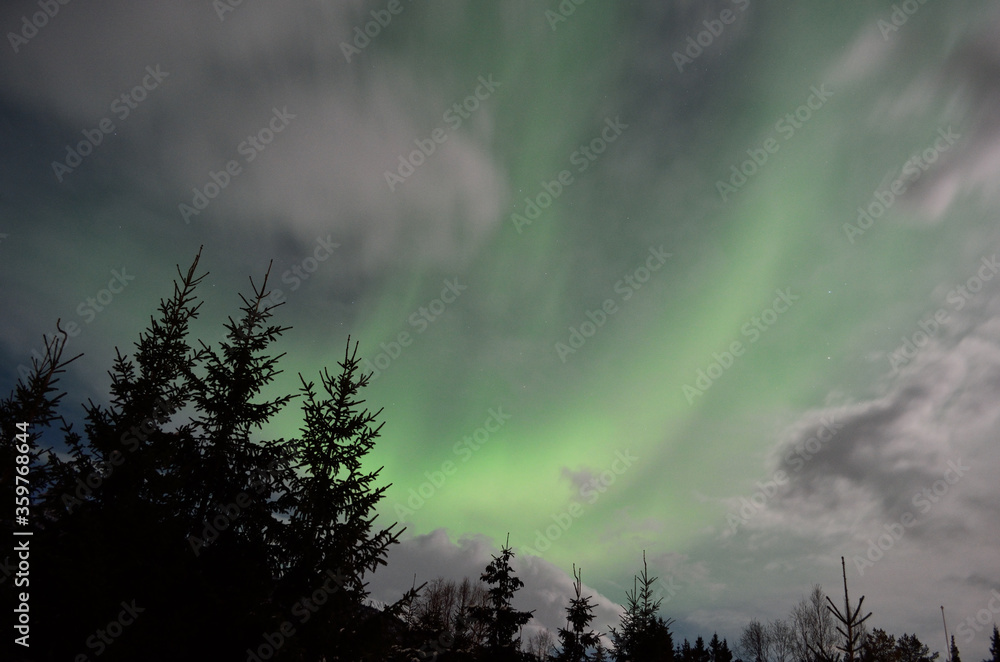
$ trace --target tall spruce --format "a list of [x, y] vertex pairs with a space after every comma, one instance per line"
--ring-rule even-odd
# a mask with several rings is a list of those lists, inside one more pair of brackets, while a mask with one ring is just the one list
[[861, 652], [860, 659], [864, 662], [897, 662], [898, 654], [896, 650], [896, 642], [895, 637], [884, 630], [880, 628], [874, 628], [868, 635], [865, 640]]
[[940, 656], [938, 652], [930, 653], [929, 647], [921, 642], [915, 634], [904, 634], [896, 640], [896, 653], [898, 662], [932, 662]]
[[982, 662], [1000, 662], [1000, 631], [995, 623], [994, 623], [991, 639], [991, 644], [989, 650], [991, 657]]
[[653, 588], [658, 578], [649, 576], [644, 552], [642, 573], [635, 576], [633, 590], [626, 593], [627, 604], [625, 611], [620, 617], [619, 629], [611, 628], [615, 659], [620, 662], [644, 660], [651, 662], [674, 662], [674, 648], [669, 626], [673, 623], [673, 619], [665, 621], [657, 614], [663, 598], [654, 598]]
[[691, 650], [692, 659], [695, 662], [711, 662], [711, 653], [706, 647], [702, 636], [697, 636], [695, 643]]
[[[844, 589], [844, 608], [842, 612], [827, 595], [826, 599], [828, 603], [827, 608], [834, 616], [840, 624], [836, 629], [842, 635], [844, 642], [836, 648], [843, 652], [845, 662], [853, 662], [860, 649], [863, 635], [862, 625], [871, 616], [871, 612], [864, 616], [859, 618], [864, 596], [860, 598], [856, 607], [852, 609], [849, 599], [846, 576], [846, 567], [844, 557], [841, 557]], [[812, 650], [813, 654], [817, 654], [817, 650]]]
[[490, 586], [488, 593], [488, 603], [484, 606], [475, 606], [471, 608], [471, 617], [483, 625], [486, 631], [486, 643], [485, 647], [486, 659], [493, 660], [517, 660], [520, 643], [519, 631], [530, 619], [533, 613], [516, 610], [512, 605], [514, 594], [525, 585], [514, 573], [511, 562], [515, 555], [509, 544], [509, 536], [499, 556], [494, 555], [480, 579]]
[[[41, 431], [60, 420], [55, 382], [70, 360], [62, 359], [66, 334], [46, 341], [46, 354], [0, 405], [0, 456], [12, 455], [10, 430], [18, 422], [28, 422], [33, 493], [33, 562], [46, 570], [32, 577], [32, 595], [47, 617], [36, 622], [32, 651], [40, 659], [74, 659], [91, 636], [129, 604], [141, 615], [100, 659], [186, 659], [196, 651], [200, 659], [246, 659], [286, 623], [295, 623], [295, 637], [282, 636], [282, 654], [290, 659], [347, 656], [357, 660], [379, 654], [380, 636], [404, 601], [377, 615], [366, 606], [364, 576], [381, 565], [400, 532], [375, 526], [374, 508], [386, 488], [374, 486], [379, 472], [366, 470], [362, 463], [379, 433], [374, 414], [360, 408], [359, 390], [368, 384], [349, 345], [339, 373], [320, 372], [320, 387], [302, 379], [303, 439], [261, 439], [270, 420], [297, 395], [271, 395], [281, 357], [268, 351], [287, 328], [273, 324], [267, 274], [242, 301], [239, 318], [225, 323], [225, 337], [216, 347], [188, 341], [190, 325], [201, 309], [194, 292], [206, 275], [197, 275], [201, 251], [185, 274], [180, 269], [172, 292], [128, 356], [118, 351], [111, 368], [109, 404], [86, 404], [82, 435], [63, 420], [61, 431], [68, 455], [61, 457], [42, 445]], [[0, 493], [12, 490], [10, 476], [0, 473]]]
[[591, 596], [582, 597], [582, 568], [578, 572], [574, 563], [573, 570], [574, 582], [573, 586], [575, 597], [570, 599], [570, 605], [566, 608], [567, 614], [567, 628], [559, 628], [558, 634], [561, 644], [561, 652], [556, 658], [557, 662], [584, 662], [587, 658], [587, 653], [590, 648], [596, 647], [600, 640], [600, 634], [588, 628], [595, 617], [594, 611], [595, 606], [591, 601]]
[[709, 656], [710, 662], [732, 662], [733, 656], [726, 640], [720, 641], [716, 633], [713, 634], [708, 646]]

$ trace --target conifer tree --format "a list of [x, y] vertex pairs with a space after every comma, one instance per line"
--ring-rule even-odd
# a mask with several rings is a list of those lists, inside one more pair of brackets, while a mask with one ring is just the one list
[[717, 632], [713, 632], [712, 638], [710, 639], [708, 647], [709, 662], [719, 662], [720, 652], [722, 644], [717, 635]]
[[949, 662], [961, 662], [960, 654], [955, 641], [954, 635], [952, 635], [950, 639], [950, 658]]
[[692, 659], [696, 662], [711, 662], [711, 655], [706, 647], [702, 637], [698, 636], [694, 645], [691, 650]]
[[[69, 335], [61, 327], [61, 320], [57, 320], [57, 334], [51, 337], [43, 336], [44, 354], [31, 359], [32, 368], [18, 381], [12, 394], [0, 402], [0, 459], [5, 469], [0, 472], [3, 497], [8, 504], [14, 502], [15, 490], [14, 471], [7, 475], [9, 468], [16, 467], [15, 456], [22, 454], [15, 449], [25, 443], [32, 449], [27, 455], [29, 497], [34, 501], [44, 496], [53, 482], [61, 479], [58, 475], [66, 466], [48, 449], [41, 449], [38, 443], [40, 435], [39, 428], [50, 428], [57, 420], [65, 426], [65, 421], [58, 413], [59, 403], [66, 394], [57, 392], [58, 376], [65, 372], [67, 366], [82, 355], [66, 359], [62, 358]], [[12, 511], [6, 510], [0, 519], [7, 526], [13, 526]]]
[[708, 650], [710, 662], [732, 662], [733, 656], [725, 639], [720, 642], [717, 633], [713, 633], [712, 639], [709, 641]]
[[514, 573], [510, 563], [515, 554], [509, 544], [509, 536], [499, 556], [494, 555], [480, 579], [490, 586], [488, 603], [484, 606], [475, 606], [471, 608], [471, 617], [484, 625], [486, 632], [486, 641], [485, 650], [488, 660], [516, 660], [520, 644], [519, 629], [529, 621], [533, 613], [516, 610], [513, 606], [513, 595], [525, 585]]
[[615, 659], [621, 662], [628, 660], [647, 660], [651, 662], [667, 661], [672, 662], [674, 658], [673, 642], [669, 627], [673, 620], [664, 621], [657, 613], [663, 598], [653, 599], [653, 587], [658, 577], [649, 577], [645, 556], [643, 552], [643, 569], [640, 575], [635, 575], [633, 591], [626, 593], [627, 604], [625, 612], [621, 615], [619, 629], [611, 628]]
[[867, 636], [861, 651], [860, 659], [864, 662], [897, 662], [898, 655], [896, 651], [896, 641], [894, 636], [886, 633], [882, 628], [874, 628]]
[[557, 662], [584, 662], [587, 657], [587, 651], [591, 648], [596, 647], [600, 640], [600, 634], [588, 629], [595, 616], [594, 611], [595, 606], [591, 601], [591, 596], [582, 597], [582, 569], [578, 572], [574, 564], [573, 569], [575, 598], [571, 598], [567, 611], [567, 628], [559, 628], [558, 633], [561, 644], [561, 653], [556, 657]]
[[848, 595], [846, 575], [846, 567], [844, 557], [842, 557], [842, 568], [844, 588], [844, 611], [839, 610], [827, 595], [827, 608], [841, 624], [836, 628], [844, 639], [844, 643], [836, 648], [844, 653], [844, 662], [854, 662], [859, 649], [863, 634], [862, 625], [871, 616], [871, 612], [864, 616], [859, 618], [864, 596], [860, 598], [856, 607], [852, 610]]
[[694, 662], [694, 656], [692, 648], [687, 638], [685, 638], [680, 646], [675, 649], [675, 658], [680, 662]]
[[982, 662], [1000, 662], [1000, 631], [995, 623], [994, 623], [991, 639], [991, 643], [989, 651], [992, 656]]
[[[342, 655], [357, 659], [375, 656], [381, 639], [373, 634], [399, 612], [406, 598], [376, 617], [362, 604], [368, 594], [362, 577], [380, 567], [400, 532], [375, 526], [373, 510], [386, 488], [374, 486], [379, 472], [362, 466], [380, 428], [357, 394], [368, 383], [349, 344], [338, 373], [320, 372], [320, 387], [301, 378], [304, 419], [301, 439], [259, 439], [267, 424], [295, 395], [266, 396], [280, 371], [268, 348], [288, 329], [271, 323], [274, 307], [269, 305], [268, 274], [243, 302], [238, 322], [230, 318], [218, 348], [188, 341], [190, 325], [200, 312], [194, 291], [205, 276], [196, 274], [201, 252], [185, 274], [179, 270], [172, 292], [128, 356], [118, 352], [112, 366], [109, 404], [87, 403], [82, 435], [63, 420], [62, 432], [69, 454], [67, 460], [42, 447], [40, 431], [59, 419], [55, 382], [69, 361], [62, 358], [66, 335], [46, 341], [47, 353], [0, 405], [0, 457], [12, 454], [10, 427], [18, 422], [28, 422], [33, 494], [33, 563], [46, 570], [32, 577], [32, 595], [46, 616], [37, 621], [32, 651], [40, 659], [75, 659], [82, 644], [128, 604], [141, 615], [100, 659], [245, 659], [286, 623], [296, 622], [294, 637], [282, 636], [279, 646], [287, 659]], [[10, 477], [0, 473], [0, 494], [12, 489]]]
[[928, 646], [922, 643], [915, 634], [909, 635], [904, 633], [897, 639], [896, 646], [897, 662], [932, 662], [939, 657], [939, 653], [935, 652], [931, 654]]

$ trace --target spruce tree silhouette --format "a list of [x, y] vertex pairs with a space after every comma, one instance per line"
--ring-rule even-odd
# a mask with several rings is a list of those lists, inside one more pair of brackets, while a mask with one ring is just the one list
[[867, 636], [861, 651], [860, 658], [861, 662], [898, 662], [898, 655], [896, 651], [896, 641], [895, 636], [880, 628], [874, 628]]
[[573, 569], [575, 597], [570, 599], [570, 605], [566, 608], [567, 614], [567, 628], [559, 628], [558, 633], [561, 645], [560, 654], [555, 658], [556, 662], [585, 662], [587, 658], [587, 650], [596, 647], [600, 640], [600, 633], [588, 629], [595, 616], [594, 612], [595, 606], [591, 601], [591, 596], [582, 597], [582, 569], [578, 572], [574, 564]]
[[619, 629], [611, 628], [615, 659], [620, 662], [673, 662], [675, 655], [672, 637], [669, 628], [674, 619], [665, 620], [657, 614], [663, 598], [653, 599], [653, 587], [658, 578], [649, 576], [644, 552], [642, 573], [635, 576], [633, 592], [626, 592], [627, 603], [625, 611], [620, 617]]
[[990, 657], [982, 661], [984, 662], [1000, 662], [1000, 631], [995, 623], [994, 624], [990, 641], [990, 649], [989, 647]]
[[710, 662], [732, 662], [733, 656], [725, 639], [720, 642], [716, 632], [713, 635], [709, 643], [708, 648]]
[[[27, 422], [30, 431], [32, 644], [29, 659], [174, 660], [266, 660], [280, 652], [282, 659], [377, 659], [388, 644], [377, 635], [393, 625], [397, 614], [416, 589], [380, 613], [363, 605], [368, 595], [364, 577], [385, 563], [387, 551], [403, 531], [376, 527], [374, 509], [388, 486], [375, 486], [380, 470], [368, 471], [362, 465], [381, 428], [357, 394], [369, 382], [349, 341], [339, 372], [321, 371], [319, 387], [301, 377], [301, 394], [263, 397], [280, 372], [268, 349], [288, 328], [270, 323], [275, 306], [267, 305], [269, 272], [242, 302], [240, 320], [227, 319], [225, 340], [216, 349], [204, 343], [189, 344], [189, 327], [201, 308], [193, 293], [206, 274], [196, 276], [201, 250], [185, 274], [179, 270], [171, 298], [160, 302], [159, 313], [136, 343], [132, 358], [118, 352], [112, 367], [109, 405], [87, 403], [83, 436], [56, 414], [63, 393], [56, 395], [58, 376], [73, 359], [62, 360], [66, 334], [46, 340], [46, 355], [0, 405], [1, 453], [0, 493], [12, 496], [16, 424]], [[256, 439], [274, 415], [300, 395], [304, 418], [300, 439]], [[60, 421], [68, 458], [40, 445], [42, 430]], [[5, 582], [2, 593], [13, 602], [13, 582]]]
[[703, 637], [699, 636], [696, 638], [695, 645], [691, 648], [692, 659], [696, 662], [711, 662], [711, 652], [706, 648]]
[[506, 662], [519, 659], [520, 638], [518, 634], [521, 627], [529, 621], [533, 613], [516, 610], [512, 604], [514, 593], [525, 585], [513, 572], [510, 562], [514, 556], [514, 551], [509, 547], [509, 536], [499, 556], [493, 556], [485, 571], [481, 576], [482, 581], [490, 585], [488, 603], [484, 606], [472, 607], [471, 612], [472, 618], [484, 624], [487, 634], [487, 643], [480, 659], [499, 662]]
[[865, 616], [859, 618], [864, 596], [862, 596], [857, 605], [853, 610], [850, 604], [847, 586], [845, 560], [842, 556], [842, 569], [844, 588], [844, 610], [840, 611], [829, 597], [825, 597], [828, 603], [827, 608], [842, 626], [837, 626], [837, 630], [844, 639], [844, 643], [836, 648], [843, 653], [844, 662], [854, 662], [859, 653], [862, 643], [863, 632], [862, 625], [872, 615], [871, 611]]
[[929, 647], [921, 642], [915, 634], [907, 634], [903, 634], [896, 639], [896, 652], [898, 662], [932, 662], [939, 658], [939, 652], [930, 653]]

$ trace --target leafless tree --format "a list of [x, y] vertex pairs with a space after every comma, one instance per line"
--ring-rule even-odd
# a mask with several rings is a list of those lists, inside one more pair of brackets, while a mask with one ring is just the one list
[[747, 662], [770, 662], [771, 656], [771, 640], [768, 626], [756, 619], [752, 619], [744, 628], [738, 643], [738, 653]]
[[456, 636], [456, 641], [464, 644], [474, 645], [484, 643], [487, 633], [484, 625], [471, 617], [473, 607], [487, 606], [489, 599], [488, 587], [481, 581], [477, 580], [473, 581], [466, 576], [457, 588], [454, 617]]
[[808, 597], [800, 601], [792, 611], [791, 619], [795, 635], [795, 659], [801, 662], [836, 662], [840, 657], [836, 650], [837, 638], [836, 627], [833, 614], [826, 608], [825, 596], [820, 585], [816, 584]]
[[436, 632], [452, 630], [453, 624], [453, 619], [457, 597], [457, 588], [455, 582], [439, 577], [429, 583], [421, 593], [414, 606], [413, 613], [414, 620], [420, 626]]
[[453, 580], [440, 577], [430, 582], [422, 591], [410, 609], [408, 620], [411, 627], [422, 629], [437, 635], [448, 634], [453, 642], [455, 650], [465, 650], [484, 641], [485, 631], [482, 625], [472, 619], [470, 615], [472, 607], [485, 605], [488, 598], [487, 587], [481, 582], [464, 578], [460, 584]]
[[768, 624], [766, 633], [769, 639], [770, 662], [794, 662], [795, 658], [796, 644], [796, 638], [794, 628], [786, 621], [781, 619], [777, 619]]
[[537, 632], [529, 638], [526, 644], [525, 651], [535, 659], [541, 662], [548, 661], [553, 649], [555, 641], [551, 632], [543, 629]]

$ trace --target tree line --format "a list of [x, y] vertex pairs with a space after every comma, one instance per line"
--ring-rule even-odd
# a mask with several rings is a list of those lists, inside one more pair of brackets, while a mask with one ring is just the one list
[[[366, 580], [382, 566], [404, 530], [377, 522], [376, 508], [388, 487], [363, 463], [380, 433], [379, 411], [366, 408], [361, 392], [369, 382], [350, 339], [336, 370], [322, 369], [313, 379], [300, 375], [298, 393], [268, 396], [284, 354], [271, 355], [271, 348], [288, 328], [274, 323], [267, 275], [244, 296], [236, 318], [226, 318], [224, 339], [215, 346], [189, 339], [191, 323], [199, 317], [200, 251], [188, 270], [179, 270], [172, 289], [128, 354], [117, 351], [111, 367], [108, 404], [85, 403], [80, 428], [61, 412], [60, 376], [77, 357], [64, 356], [67, 335], [60, 329], [45, 341], [45, 353], [0, 404], [0, 493], [6, 503], [28, 494], [31, 513], [25, 522], [7, 508], [0, 517], [5, 528], [30, 540], [30, 577], [0, 576], [4, 605], [28, 604], [26, 647], [8, 641], [10, 660], [214, 660], [388, 661], [439, 660], [755, 662], [931, 662], [936, 659], [913, 635], [892, 636], [878, 629], [866, 632], [846, 600], [842, 632], [819, 587], [784, 620], [748, 623], [733, 651], [725, 639], [675, 642], [644, 560], [617, 624], [604, 633], [594, 629], [594, 598], [583, 593], [582, 572], [574, 566], [564, 628], [522, 637], [533, 613], [513, 606], [523, 582], [514, 573], [509, 539], [477, 578], [457, 582], [440, 578], [412, 587], [391, 604], [373, 606]], [[295, 438], [261, 439], [262, 431], [279, 411], [294, 403], [301, 409], [301, 426]], [[999, 662], [1000, 637], [993, 628], [993, 662]], [[949, 662], [961, 662], [954, 644]]]

